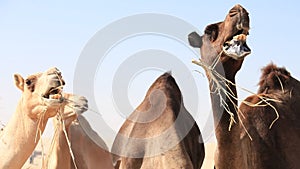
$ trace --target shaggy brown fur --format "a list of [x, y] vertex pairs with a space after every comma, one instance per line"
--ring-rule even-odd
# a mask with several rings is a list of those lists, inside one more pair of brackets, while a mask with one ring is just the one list
[[269, 93], [268, 89], [277, 90], [283, 90], [283, 84], [288, 84], [288, 82], [290, 78], [291, 75], [290, 74], [285, 68], [279, 68], [275, 65], [271, 63], [271, 64], [262, 69], [262, 75], [260, 79], [259, 85], [260, 87], [258, 91], [258, 93]]
[[197, 125], [193, 118], [184, 107], [181, 93], [173, 77], [169, 74], [165, 73], [154, 82], [148, 91], [144, 100], [125, 122], [119, 131], [113, 145], [112, 152], [118, 153], [114, 159], [115, 163], [119, 160], [117, 167], [123, 169], [157, 168], [164, 169], [175, 168], [200, 169], [204, 158], [204, 147], [201, 134]]
[[[243, 122], [250, 135], [253, 137], [253, 141], [250, 141], [243, 131], [241, 137], [241, 144], [243, 151], [243, 158], [245, 166], [249, 168], [258, 168], [265, 169], [269, 168], [292, 169], [300, 168], [300, 162], [298, 158], [300, 155], [300, 122], [299, 124], [300, 115], [298, 112], [300, 108], [298, 101], [300, 98], [300, 82], [292, 77], [288, 71], [284, 68], [280, 68], [273, 64], [270, 64], [262, 70], [262, 74], [259, 85], [260, 85], [258, 92], [260, 96], [277, 100], [271, 103], [278, 112], [279, 114], [279, 118], [271, 129], [268, 129], [276, 117], [276, 112], [271, 106], [255, 107], [250, 107], [244, 104], [241, 104], [240, 109], [242, 114], [246, 116]], [[254, 95], [247, 98], [246, 100], [254, 104], [260, 102], [261, 100], [258, 96]]]

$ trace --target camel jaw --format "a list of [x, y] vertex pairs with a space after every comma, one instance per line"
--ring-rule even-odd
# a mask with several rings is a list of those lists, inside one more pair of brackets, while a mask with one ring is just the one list
[[235, 36], [230, 40], [225, 42], [223, 46], [223, 51], [227, 56], [232, 58], [236, 60], [240, 60], [245, 58], [245, 57], [251, 53], [251, 50], [246, 43], [246, 41], [247, 35], [243, 34], [240, 34]]

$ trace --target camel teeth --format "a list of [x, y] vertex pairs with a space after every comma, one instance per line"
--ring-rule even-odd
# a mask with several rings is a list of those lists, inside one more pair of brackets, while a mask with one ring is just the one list
[[238, 35], [237, 35], [233, 37], [234, 40], [241, 41], [246, 41], [247, 37], [246, 35], [242, 34]]
[[53, 94], [55, 95], [50, 95], [50, 99], [60, 99], [61, 97], [61, 95], [59, 94]]

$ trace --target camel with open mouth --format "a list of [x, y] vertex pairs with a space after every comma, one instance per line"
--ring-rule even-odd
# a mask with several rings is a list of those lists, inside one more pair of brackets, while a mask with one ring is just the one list
[[24, 164], [35, 148], [46, 126], [48, 119], [56, 115], [60, 111], [62, 110], [67, 103], [62, 94], [62, 88], [65, 83], [61, 76], [61, 72], [56, 68], [52, 68], [42, 73], [38, 73], [28, 76], [25, 80], [20, 74], [15, 74], [14, 77], [16, 87], [20, 89], [22, 93], [22, 95], [19, 101], [15, 112], [6, 126], [0, 134], [0, 168], [11, 169], [21, 168]]
[[[240, 124], [239, 115], [236, 106], [238, 103], [235, 82], [235, 76], [241, 67], [245, 57], [252, 52], [246, 43], [246, 38], [249, 32], [249, 16], [247, 11], [240, 5], [236, 5], [228, 13], [224, 21], [208, 25], [203, 36], [199, 36], [196, 32], [192, 32], [188, 37], [189, 42], [192, 47], [200, 48], [201, 60], [193, 62], [204, 67], [209, 82], [212, 107], [213, 111], [215, 130], [217, 141], [217, 149], [215, 153], [215, 167], [218, 169], [233, 169], [248, 168], [244, 165], [244, 161], [241, 159], [246, 151], [242, 150], [240, 136], [244, 130]], [[231, 128], [230, 127], [234, 117], [236, 123]], [[220, 91], [220, 87], [226, 90], [224, 91]], [[222, 79], [223, 76], [227, 79]]]
[[[300, 167], [300, 162], [298, 158], [300, 155], [300, 126], [298, 121], [300, 118], [298, 111], [300, 107], [297, 103], [300, 98], [300, 82], [292, 77], [286, 69], [278, 67], [274, 64], [270, 64], [264, 68], [259, 84], [259, 89], [257, 94], [250, 96], [243, 101], [238, 109], [237, 104], [237, 95], [235, 81], [235, 75], [240, 69], [245, 58], [251, 51], [246, 43], [246, 39], [249, 29], [249, 18], [248, 13], [241, 5], [237, 5], [231, 9], [223, 22], [209, 25], [205, 30], [205, 34], [201, 36], [194, 32], [189, 35], [190, 45], [201, 49], [201, 60], [193, 62], [204, 67], [209, 82], [217, 142], [217, 149], [215, 155], [215, 168], [220, 169], [250, 169], [257, 168], [262, 169], [277, 168], [284, 169]], [[232, 124], [234, 119], [236, 124]]]

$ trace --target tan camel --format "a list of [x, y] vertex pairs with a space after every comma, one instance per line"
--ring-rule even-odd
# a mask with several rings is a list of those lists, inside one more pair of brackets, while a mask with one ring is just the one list
[[[87, 110], [87, 101], [82, 97], [77, 98], [73, 96], [73, 97], [68, 100], [72, 100], [71, 106], [66, 106], [62, 115], [53, 120], [56, 130], [53, 145], [49, 154], [48, 160], [45, 168], [54, 169], [68, 169], [72, 168], [85, 169], [113, 169], [112, 158], [105, 143], [91, 127], [85, 118], [81, 114]], [[65, 130], [71, 145], [71, 149], [74, 156], [75, 162], [71, 157], [70, 150], [64, 130], [64, 126], [65, 126]], [[76, 103], [77, 105], [73, 106], [72, 103]], [[92, 136], [94, 140], [93, 140], [88, 136]], [[64, 125], [61, 124], [63, 119]], [[79, 105], [84, 105], [82, 106], [76, 106], [80, 103]], [[88, 134], [85, 132], [89, 132]]]
[[165, 73], [154, 82], [149, 89], [144, 100], [129, 117], [122, 126], [114, 142], [112, 149], [112, 153], [116, 153], [113, 158], [117, 168], [124, 169], [144, 169], [153, 168], [166, 169], [175, 168], [200, 169], [204, 158], [204, 145], [200, 131], [194, 119], [184, 107], [181, 92], [174, 79], [169, 73]]
[[[248, 35], [249, 27], [249, 19], [248, 12], [240, 5], [235, 5], [229, 12], [224, 21], [209, 25], [205, 28], [205, 34], [201, 37], [195, 32], [191, 33], [188, 38], [191, 46], [201, 48], [201, 61], [214, 70], [205, 69], [209, 82], [211, 94], [211, 99], [214, 119], [215, 127], [215, 132], [217, 140], [217, 149], [215, 155], [215, 167], [218, 169], [234, 169], [247, 168], [244, 164], [242, 157], [247, 155], [247, 151], [241, 149], [241, 145], [240, 136], [242, 131], [244, 131], [239, 120], [239, 116], [235, 106], [239, 102], [233, 97], [237, 97], [236, 86], [232, 85], [235, 83], [235, 75], [240, 69], [245, 57], [251, 52], [246, 43], [246, 36]], [[232, 118], [227, 111], [233, 113], [235, 120], [237, 124], [232, 126], [231, 131], [227, 131], [230, 125], [230, 119]], [[225, 77], [228, 81], [223, 80], [218, 77], [214, 78], [210, 72], [214, 71]], [[217, 87], [221, 87], [217, 83], [227, 90], [225, 91], [231, 94], [225, 96], [225, 92], [219, 93]], [[225, 110], [222, 105], [226, 105]]]
[[[69, 135], [71, 142], [71, 147], [75, 157], [75, 162], [78, 168], [79, 169], [113, 169], [112, 157], [107, 146], [100, 136], [93, 130], [86, 119], [81, 115], [78, 116], [78, 121], [71, 124], [69, 131]], [[74, 165], [72, 168], [74, 169]], [[89, 138], [92, 137], [93, 139]]]
[[39, 139], [45, 128], [48, 118], [52, 117], [64, 106], [64, 99], [60, 96], [64, 82], [58, 69], [52, 68], [43, 73], [39, 73], [32, 75], [25, 79], [20, 75], [14, 75], [15, 85], [22, 91], [22, 95], [15, 112], [10, 120], [0, 135], [0, 168], [11, 169], [21, 168], [33, 151], [37, 144]]
[[87, 110], [87, 100], [83, 97], [69, 96], [68, 99], [69, 105], [65, 106], [64, 111], [58, 114], [57, 115], [53, 120], [54, 127], [55, 131], [53, 139], [53, 145], [51, 145], [50, 150], [48, 153], [48, 155], [46, 163], [44, 164], [44, 168], [54, 169], [57, 168], [70, 169], [72, 164], [68, 162], [72, 160], [71, 159], [70, 149], [67, 141], [66, 136], [67, 135], [69, 130], [68, 130], [73, 121], [76, 120], [78, 114], [80, 114]]

